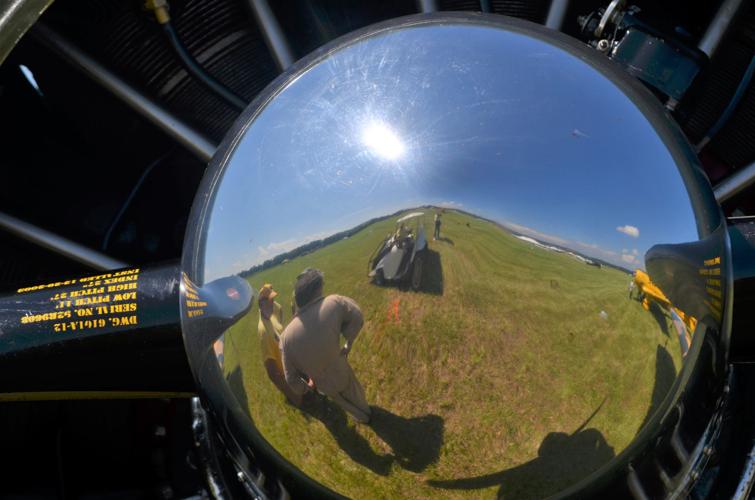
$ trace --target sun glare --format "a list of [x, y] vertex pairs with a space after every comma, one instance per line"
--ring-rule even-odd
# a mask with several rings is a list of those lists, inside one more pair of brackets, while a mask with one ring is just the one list
[[363, 142], [373, 153], [387, 160], [395, 160], [402, 156], [405, 150], [404, 145], [393, 131], [383, 123], [373, 122], [366, 127], [363, 134]]

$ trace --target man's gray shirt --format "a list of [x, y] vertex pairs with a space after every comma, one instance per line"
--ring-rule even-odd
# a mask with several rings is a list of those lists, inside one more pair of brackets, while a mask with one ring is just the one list
[[280, 342], [283, 365], [286, 381], [296, 393], [302, 394], [307, 391], [306, 376], [310, 377], [324, 394], [344, 391], [352, 372], [345, 356], [341, 355], [341, 335], [352, 345], [363, 325], [363, 315], [356, 302], [346, 296], [330, 295], [323, 298], [317, 299], [301, 308], [282, 333]]

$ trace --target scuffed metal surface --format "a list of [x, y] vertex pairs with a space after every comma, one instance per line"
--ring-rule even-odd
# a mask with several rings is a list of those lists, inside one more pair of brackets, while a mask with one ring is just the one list
[[4, 61], [7, 56], [26, 32], [52, 2], [52, 0], [7, 0], [0, 3], [0, 65]]

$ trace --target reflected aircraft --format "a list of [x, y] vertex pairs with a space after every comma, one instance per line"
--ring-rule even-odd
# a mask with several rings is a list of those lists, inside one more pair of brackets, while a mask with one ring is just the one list
[[424, 255], [427, 248], [427, 241], [424, 226], [422, 220], [423, 212], [413, 212], [400, 218], [396, 222], [396, 230], [387, 236], [369, 259], [369, 276], [375, 284], [381, 285], [387, 282], [398, 282], [409, 277], [412, 289], [419, 290], [422, 283], [422, 274]]
[[672, 321], [679, 337], [680, 346], [683, 356], [686, 356], [691, 344], [691, 337], [697, 325], [697, 319], [687, 314], [675, 307], [657, 285], [652, 282], [648, 274], [640, 269], [636, 269], [633, 278], [634, 282], [639, 294], [639, 298], [645, 310], [650, 310], [652, 301], [660, 306], [662, 310], [668, 314]]

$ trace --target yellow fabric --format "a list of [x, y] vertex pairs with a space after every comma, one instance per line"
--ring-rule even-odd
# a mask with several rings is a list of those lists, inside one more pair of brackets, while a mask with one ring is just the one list
[[652, 282], [647, 274], [638, 268], [635, 272], [635, 277], [634, 279], [640, 291], [656, 301], [667, 307], [670, 306], [670, 301], [660, 289]]
[[670, 301], [665, 295], [650, 279], [649, 275], [638, 268], [634, 275], [634, 280], [639, 290], [646, 295], [642, 303], [644, 309], [649, 311], [649, 298], [665, 307], [671, 307], [680, 317], [688, 328], [688, 333], [696, 331], [697, 321], [695, 317], [686, 315], [684, 312], [677, 308], [672, 306]]
[[279, 368], [282, 374], [283, 370], [281, 355], [279, 345], [279, 337], [283, 330], [282, 321], [282, 307], [276, 302], [274, 302], [274, 309], [273, 313], [269, 319], [264, 319], [260, 313], [258, 325], [258, 332], [263, 360], [271, 359], [275, 361]]

